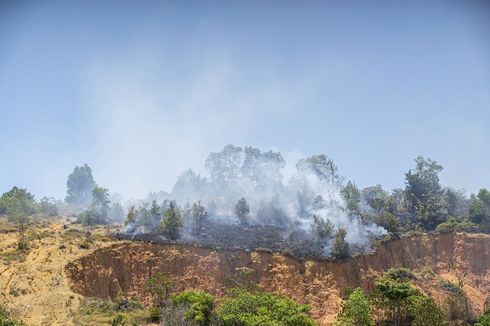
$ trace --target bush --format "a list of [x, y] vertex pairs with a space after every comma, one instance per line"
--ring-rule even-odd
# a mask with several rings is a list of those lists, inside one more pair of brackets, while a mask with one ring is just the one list
[[490, 326], [490, 312], [486, 312], [486, 313], [482, 315], [478, 318], [477, 323], [474, 324], [474, 326]]
[[343, 303], [341, 312], [337, 318], [336, 326], [349, 326], [353, 325], [360, 326], [370, 326], [374, 325], [371, 316], [371, 310], [369, 302], [366, 298], [362, 289], [360, 288], [355, 288], [349, 295], [346, 301]]
[[17, 319], [11, 315], [11, 313], [7, 311], [4, 307], [0, 306], [0, 326], [25, 326], [25, 324]]
[[180, 306], [185, 308], [185, 318], [190, 321], [193, 321], [195, 324], [204, 326], [209, 324], [212, 318], [214, 298], [213, 296], [207, 293], [201, 291], [197, 291], [189, 290], [190, 291], [185, 291], [173, 297], [172, 301], [176, 306]]
[[403, 281], [412, 280], [416, 279], [416, 276], [407, 268], [391, 268], [386, 272], [386, 276], [393, 280], [398, 281]]
[[217, 315], [220, 325], [225, 326], [234, 326], [238, 325], [249, 326], [260, 326], [264, 325], [273, 326], [309, 326], [315, 325], [314, 321], [308, 317], [309, 306], [297, 304], [289, 298], [265, 292], [250, 292], [238, 289], [232, 289], [229, 293], [231, 297], [223, 301], [217, 309]]
[[398, 282], [390, 278], [380, 278], [375, 281], [375, 290], [371, 298], [377, 319], [377, 324], [384, 325], [418, 325], [416, 326], [431, 325], [438, 326], [443, 324], [442, 312], [435, 304], [432, 299], [422, 294], [406, 282]]
[[463, 219], [451, 218], [445, 222], [438, 225], [436, 229], [439, 233], [464, 232], [478, 232], [478, 226], [467, 219]]
[[146, 283], [146, 288], [151, 295], [153, 299], [153, 304], [160, 306], [164, 306], [168, 300], [171, 288], [171, 280], [169, 274], [165, 273], [157, 272], [148, 279]]

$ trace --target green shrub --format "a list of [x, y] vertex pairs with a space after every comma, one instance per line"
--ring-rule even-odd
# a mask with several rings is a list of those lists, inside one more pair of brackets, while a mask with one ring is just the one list
[[416, 279], [416, 276], [407, 268], [391, 268], [386, 272], [386, 276], [393, 280], [398, 281], [403, 281], [412, 280]]
[[371, 315], [371, 310], [369, 301], [366, 298], [362, 289], [360, 288], [356, 288], [350, 293], [348, 297], [345, 301], [342, 306], [341, 312], [337, 318], [336, 326], [349, 326], [353, 325], [360, 326], [370, 326], [374, 325]]
[[490, 326], [490, 312], [487, 312], [479, 317], [477, 321], [474, 325], [475, 326]]
[[190, 291], [185, 291], [173, 297], [172, 301], [174, 305], [181, 306], [185, 308], [185, 317], [186, 319], [194, 322], [198, 325], [209, 325], [212, 317], [213, 309], [214, 297], [206, 292], [189, 290]]
[[314, 321], [308, 317], [309, 306], [297, 304], [289, 298], [265, 292], [250, 292], [240, 289], [233, 289], [229, 291], [230, 298], [224, 300], [217, 308], [217, 315], [220, 325], [225, 326], [260, 326], [264, 325], [273, 326], [306, 326], [315, 325]]
[[445, 222], [438, 225], [436, 229], [439, 233], [464, 232], [478, 232], [478, 226], [467, 219], [463, 219], [451, 218]]
[[7, 311], [4, 307], [0, 306], [0, 326], [25, 326], [25, 324], [17, 319], [11, 315], [11, 313]]

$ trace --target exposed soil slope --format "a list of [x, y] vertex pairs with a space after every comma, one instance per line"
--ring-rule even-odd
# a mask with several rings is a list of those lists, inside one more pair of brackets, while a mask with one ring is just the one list
[[71, 290], [65, 272], [65, 265], [71, 261], [89, 253], [94, 249], [109, 245], [114, 242], [101, 234], [105, 231], [103, 230], [94, 231], [94, 239], [91, 245], [91, 249], [80, 249], [79, 245], [84, 239], [84, 231], [78, 226], [70, 226], [67, 230], [62, 226], [69, 221], [59, 221], [29, 230], [27, 235], [30, 239], [29, 243], [30, 249], [25, 252], [17, 252], [17, 233], [13, 232], [0, 233], [0, 303], [13, 311], [29, 325], [73, 325], [73, 313], [77, 311], [80, 296]]
[[430, 276], [422, 278], [415, 282], [420, 289], [435, 298], [443, 306], [445, 296], [439, 289], [440, 280], [445, 279], [462, 284], [475, 310], [481, 312], [486, 298], [490, 293], [490, 236], [478, 234], [428, 234], [408, 236], [381, 244], [375, 254], [361, 255], [344, 262], [307, 260], [303, 261], [277, 253], [266, 251], [226, 250], [215, 251], [211, 249], [187, 245], [132, 242], [121, 243], [100, 249], [67, 265], [67, 272], [72, 281], [72, 288], [81, 295], [107, 298], [114, 297], [122, 290], [142, 300], [148, 300], [148, 295], [144, 290], [144, 283], [150, 275], [158, 271], [167, 272], [173, 276], [177, 291], [190, 288], [202, 289], [216, 295], [223, 295], [225, 289], [229, 284], [229, 275], [239, 275], [244, 268], [251, 269], [251, 280], [270, 291], [286, 294], [301, 303], [309, 303], [312, 307], [312, 316], [322, 324], [327, 325], [333, 321], [340, 308], [342, 293], [346, 287], [362, 286], [366, 289], [371, 289], [376, 276], [392, 267], [406, 267]]

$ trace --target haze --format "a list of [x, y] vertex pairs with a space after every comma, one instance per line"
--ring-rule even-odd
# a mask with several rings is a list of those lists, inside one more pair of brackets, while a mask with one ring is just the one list
[[443, 164], [441, 183], [473, 192], [490, 183], [490, 6], [485, 1], [357, 2], [284, 1], [210, 2], [127, 2], [31, 2], [1, 1], [0, 13], [0, 194], [15, 185], [28, 188], [39, 198], [45, 195], [63, 198], [66, 190], [66, 178], [76, 165], [89, 164], [98, 183], [123, 196], [142, 198], [150, 191], [169, 190], [180, 173], [189, 167], [201, 173], [206, 156], [230, 143], [280, 151], [290, 163], [309, 154], [324, 153], [335, 160], [340, 173], [361, 186], [381, 184], [387, 189], [403, 186], [403, 174], [414, 165], [413, 159], [421, 154]]

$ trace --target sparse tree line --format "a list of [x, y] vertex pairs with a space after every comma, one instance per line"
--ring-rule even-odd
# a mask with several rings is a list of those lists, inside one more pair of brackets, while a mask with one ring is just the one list
[[[164, 196], [168, 198], [159, 202], [155, 199], [138, 207], [130, 206], [126, 213], [118, 198], [110, 195], [108, 189], [99, 186], [94, 180], [91, 169], [87, 164], [76, 167], [67, 179], [67, 194], [63, 203], [46, 197], [38, 201], [25, 189], [14, 187], [0, 197], [0, 214], [6, 214], [19, 228], [19, 246], [23, 246], [25, 228], [34, 213], [55, 216], [69, 208], [77, 214], [77, 221], [85, 225], [108, 224], [125, 220], [127, 231], [160, 232], [169, 239], [176, 240], [184, 234], [198, 236], [208, 228], [210, 217], [223, 218], [235, 218], [237, 224], [246, 227], [252, 224], [273, 224], [293, 230], [300, 229], [306, 230], [314, 243], [336, 258], [347, 258], [357, 245], [348, 239], [369, 237], [375, 225], [381, 226], [392, 236], [412, 230], [450, 232], [454, 231], [481, 232], [490, 232], [490, 191], [484, 188], [474, 195], [467, 197], [464, 192], [442, 186], [438, 178], [443, 166], [434, 161], [420, 157], [415, 160], [416, 166], [405, 174], [405, 187], [388, 192], [379, 185], [359, 189], [353, 181], [344, 182], [332, 160], [325, 155], [315, 155], [299, 161], [296, 166], [296, 170], [287, 187], [283, 184], [280, 170], [286, 164], [280, 153], [266, 152], [250, 147], [244, 148], [228, 145], [221, 152], [211, 153], [206, 161], [206, 166], [210, 172], [209, 180], [189, 170], [179, 177], [171, 193]], [[348, 223], [357, 223], [357, 230], [363, 229], [364, 234], [353, 236]], [[285, 207], [294, 203], [295, 219], [291, 218]], [[256, 202], [262, 191], [269, 199]], [[194, 201], [188, 201], [184, 198], [198, 198]], [[179, 207], [177, 200], [186, 203]], [[245, 189], [254, 191], [239, 193]]]

